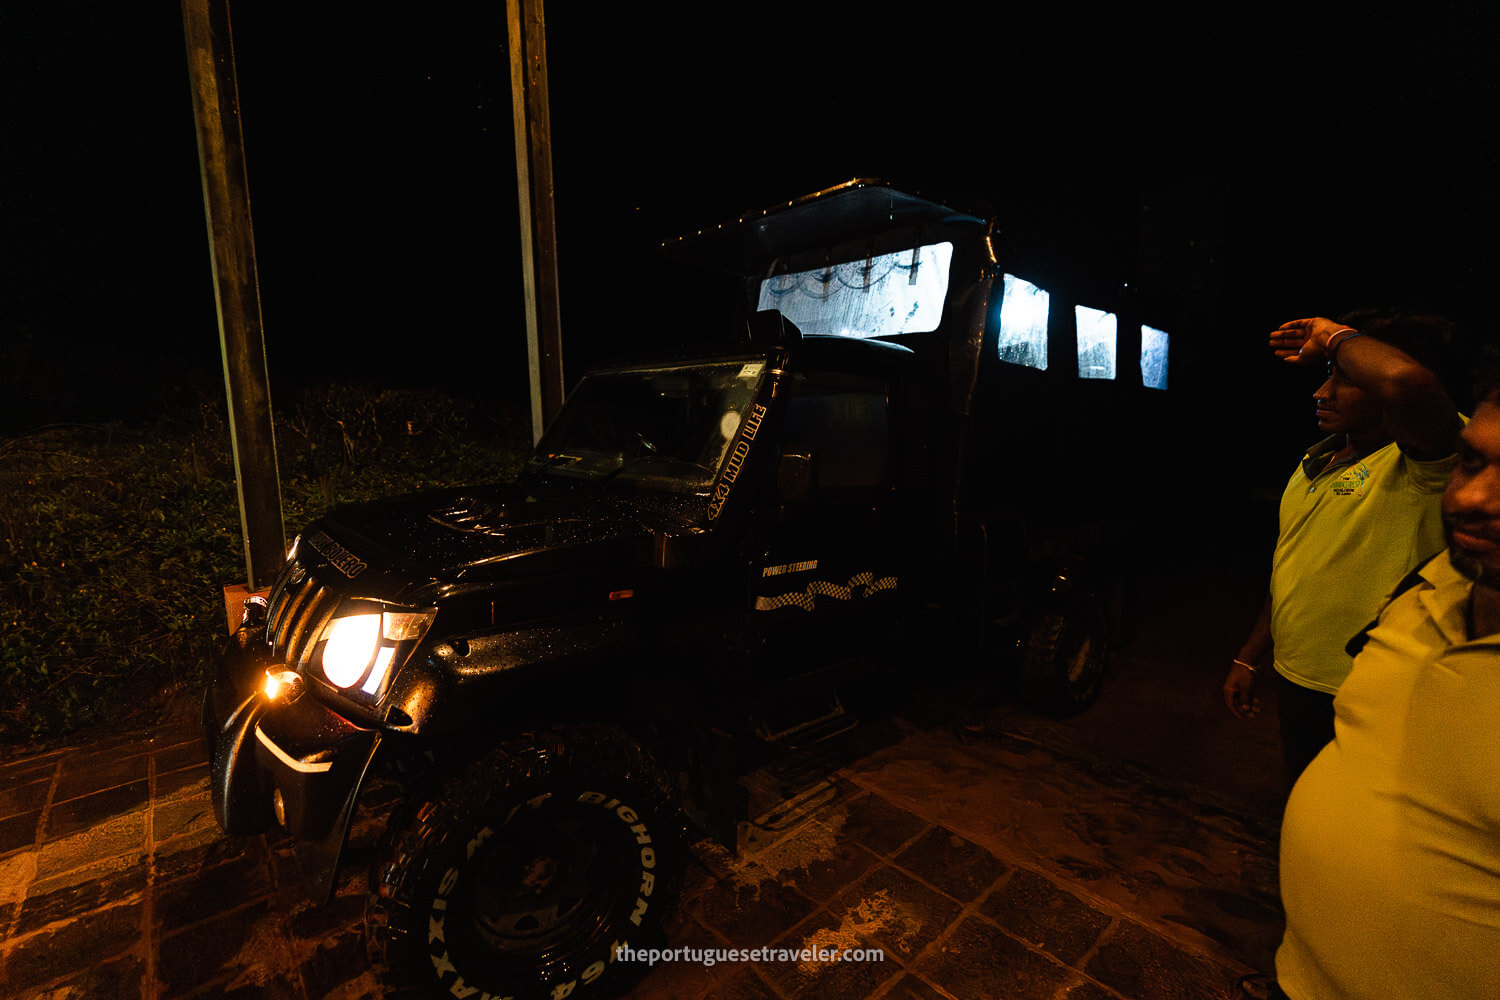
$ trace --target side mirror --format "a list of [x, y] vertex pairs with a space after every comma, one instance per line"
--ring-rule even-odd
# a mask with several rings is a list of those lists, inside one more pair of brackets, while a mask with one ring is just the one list
[[776, 489], [779, 502], [784, 506], [804, 505], [809, 501], [816, 484], [816, 467], [813, 454], [785, 453], [780, 458], [776, 478]]

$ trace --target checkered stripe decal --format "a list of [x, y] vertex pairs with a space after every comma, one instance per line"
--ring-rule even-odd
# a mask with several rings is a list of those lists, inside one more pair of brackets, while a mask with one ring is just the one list
[[875, 579], [873, 572], [862, 572], [851, 577], [845, 586], [826, 581], [811, 581], [802, 592], [792, 592], [773, 597], [760, 596], [756, 598], [755, 609], [765, 611], [791, 606], [796, 606], [808, 611], [814, 610], [816, 597], [822, 596], [839, 600], [860, 599], [871, 596], [881, 591], [896, 589], [898, 585], [897, 577], [891, 576]]

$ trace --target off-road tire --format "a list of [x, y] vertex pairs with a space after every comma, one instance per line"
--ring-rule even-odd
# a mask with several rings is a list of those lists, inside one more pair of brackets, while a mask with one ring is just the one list
[[1108, 624], [1101, 610], [1089, 605], [1046, 613], [1033, 625], [1025, 642], [1017, 673], [1017, 693], [1025, 703], [1051, 714], [1065, 716], [1077, 714], [1094, 702], [1100, 693], [1108, 663]]
[[394, 821], [386, 839], [385, 860], [375, 866], [366, 924], [372, 963], [393, 997], [513, 997], [526, 1000], [571, 996], [575, 1000], [610, 1000], [625, 991], [646, 965], [616, 960], [619, 948], [659, 945], [661, 922], [675, 904], [686, 853], [683, 817], [666, 777], [642, 748], [618, 728], [578, 726], [545, 730], [505, 743], [438, 784], [422, 803]]

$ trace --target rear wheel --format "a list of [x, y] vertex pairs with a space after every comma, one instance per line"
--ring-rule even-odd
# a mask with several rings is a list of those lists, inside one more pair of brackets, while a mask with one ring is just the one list
[[603, 726], [547, 730], [497, 748], [451, 777], [390, 836], [386, 860], [377, 868], [367, 919], [373, 963], [396, 995], [415, 997], [483, 996], [609, 998], [617, 995], [644, 966], [616, 959], [620, 948], [659, 945], [661, 921], [673, 906], [685, 853], [682, 820], [668, 781], [644, 751], [621, 731]]
[[1108, 661], [1108, 626], [1103, 612], [1098, 608], [1087, 606], [1047, 613], [1033, 626], [1026, 639], [1017, 676], [1017, 689], [1022, 699], [1033, 706], [1054, 714], [1065, 715], [1076, 714], [1091, 705], [1101, 690]]

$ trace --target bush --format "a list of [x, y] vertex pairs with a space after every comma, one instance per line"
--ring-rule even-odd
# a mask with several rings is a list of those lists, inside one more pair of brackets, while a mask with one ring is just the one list
[[[0, 645], [0, 671], [8, 697], [0, 707], [0, 741], [47, 740], [90, 727], [148, 720], [172, 695], [201, 689], [223, 630], [222, 587], [244, 580], [243, 547], [223, 400], [201, 391], [196, 400], [146, 424], [58, 425], [0, 443], [0, 601], [5, 639]], [[330, 385], [304, 391], [276, 414], [278, 460], [287, 537], [335, 505], [436, 487], [514, 478], [528, 449], [529, 435], [515, 414], [433, 392]]]

